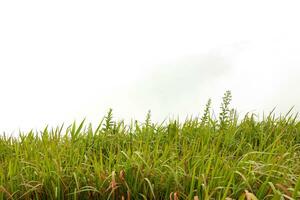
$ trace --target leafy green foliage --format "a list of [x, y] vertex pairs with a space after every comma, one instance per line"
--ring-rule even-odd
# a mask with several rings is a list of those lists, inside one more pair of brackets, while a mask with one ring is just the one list
[[85, 125], [85, 119], [78, 125], [74, 123], [65, 129], [61, 126], [53, 129], [47, 127], [38, 134], [31, 131], [16, 138], [3, 135], [0, 140], [0, 199], [141, 199], [239, 199], [243, 200], [270, 199], [300, 199], [300, 123], [295, 115], [289, 114], [276, 118], [272, 113], [260, 120], [253, 114], [248, 114], [238, 122], [237, 116], [230, 107], [231, 94], [228, 90], [224, 95], [218, 120], [211, 118], [211, 99], [207, 104], [202, 117], [189, 118], [181, 124], [178, 120], [171, 120], [167, 123], [155, 124], [151, 122], [151, 114], [149, 110], [144, 122], [133, 121], [130, 125], [125, 125], [123, 121], [118, 122], [113, 120], [112, 108], [94, 130], [91, 124]]

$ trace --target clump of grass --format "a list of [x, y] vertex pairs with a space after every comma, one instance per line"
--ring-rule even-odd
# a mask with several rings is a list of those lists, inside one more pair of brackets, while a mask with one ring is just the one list
[[211, 114], [211, 99], [207, 103], [204, 114], [201, 118], [189, 118], [185, 121], [171, 120], [167, 123], [155, 124], [151, 122], [151, 114], [149, 110], [145, 122], [135, 122], [126, 126], [123, 121], [114, 121], [111, 109], [95, 130], [91, 124], [86, 125], [84, 119], [78, 126], [75, 122], [64, 131], [64, 127], [51, 128], [47, 127], [39, 133], [31, 131], [26, 134], [21, 134], [18, 138], [2, 136], [0, 140], [0, 199], [137, 199], [168, 199], [172, 200], [185, 199], [245, 199], [249, 200], [262, 199], [300, 199], [300, 123], [295, 115], [289, 113], [284, 116], [276, 117], [272, 113], [260, 120], [253, 114], [247, 114], [243, 119], [238, 121], [236, 113], [230, 108], [231, 94], [228, 90], [224, 96], [220, 114], [218, 119], [212, 119]]

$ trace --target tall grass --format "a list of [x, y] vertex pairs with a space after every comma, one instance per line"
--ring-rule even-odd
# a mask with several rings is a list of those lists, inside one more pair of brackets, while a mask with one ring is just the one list
[[0, 140], [0, 199], [134, 199], [169, 199], [173, 200], [184, 199], [245, 199], [249, 200], [262, 199], [300, 199], [300, 123], [295, 115], [289, 113], [284, 116], [277, 117], [272, 113], [260, 120], [253, 114], [247, 114], [243, 119], [239, 120], [235, 111], [230, 108], [231, 93], [227, 91], [224, 96], [219, 119], [211, 118], [210, 99], [207, 104], [202, 117], [189, 118], [182, 122], [170, 119], [167, 123], [157, 124], [151, 123], [151, 112], [147, 114], [145, 122], [133, 122], [129, 125], [125, 125], [123, 121], [114, 121], [111, 109], [96, 129], [83, 121], [79, 124], [75, 123], [65, 129], [61, 127], [51, 128], [47, 127], [39, 133], [31, 131], [16, 138], [12, 137], [2, 136]]

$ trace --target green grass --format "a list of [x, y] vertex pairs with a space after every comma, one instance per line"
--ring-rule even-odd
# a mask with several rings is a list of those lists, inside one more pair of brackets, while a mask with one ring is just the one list
[[2, 136], [0, 140], [0, 200], [5, 199], [173, 199], [245, 199], [249, 200], [260, 199], [300, 199], [300, 123], [295, 115], [289, 113], [284, 116], [275, 117], [273, 113], [259, 120], [255, 114], [249, 114], [239, 121], [236, 114], [230, 107], [231, 96], [230, 92], [226, 92], [224, 96], [220, 114], [217, 119], [211, 118], [210, 100], [207, 104], [202, 117], [189, 118], [182, 122], [172, 120], [159, 124], [152, 124], [150, 111], [147, 115], [145, 122], [136, 122], [126, 125], [121, 121], [114, 121], [111, 109], [96, 129], [83, 121], [79, 124], [74, 123], [68, 127], [46, 128], [39, 133], [31, 132], [15, 137]]

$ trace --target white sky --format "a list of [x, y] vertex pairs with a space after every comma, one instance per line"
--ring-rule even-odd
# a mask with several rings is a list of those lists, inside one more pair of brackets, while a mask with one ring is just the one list
[[201, 113], [208, 98], [212, 98], [215, 109], [218, 109], [220, 100], [224, 92], [229, 89], [233, 94], [233, 104], [242, 114], [248, 111], [267, 112], [276, 106], [278, 112], [285, 112], [295, 105], [295, 111], [300, 111], [300, 91], [298, 84], [300, 77], [300, 50], [299, 1], [253, 1], [186, 1], [153, 1], [111, 1], [66, 1], [62, 0], [40, 1], [10, 1], [0, 1], [0, 132], [15, 133], [19, 130], [40, 129], [47, 124], [51, 126], [70, 122], [75, 119], [80, 120], [86, 117], [88, 121], [97, 122], [111, 106], [114, 110], [114, 115], [119, 119], [143, 119], [150, 108], [155, 120], [162, 120], [169, 116], [179, 116], [184, 117], [188, 114]]

